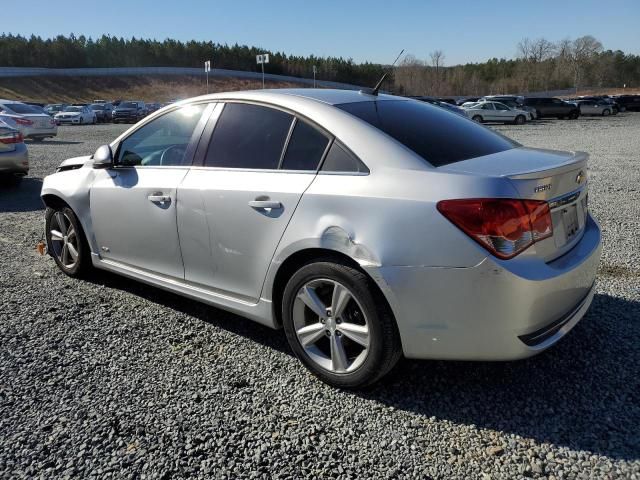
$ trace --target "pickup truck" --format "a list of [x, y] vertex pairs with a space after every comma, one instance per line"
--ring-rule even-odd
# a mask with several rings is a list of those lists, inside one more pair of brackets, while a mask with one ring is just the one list
[[577, 106], [563, 101], [557, 98], [524, 97], [524, 105], [535, 108], [537, 113], [536, 118], [549, 117], [555, 117], [559, 119], [566, 119], [564, 118], [577, 119], [580, 115], [580, 111]]

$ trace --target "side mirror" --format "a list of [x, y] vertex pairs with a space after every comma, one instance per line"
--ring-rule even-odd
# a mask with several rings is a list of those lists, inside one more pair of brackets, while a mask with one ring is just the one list
[[113, 167], [113, 156], [111, 148], [109, 145], [104, 145], [99, 147], [96, 151], [93, 156], [93, 169], [104, 169]]

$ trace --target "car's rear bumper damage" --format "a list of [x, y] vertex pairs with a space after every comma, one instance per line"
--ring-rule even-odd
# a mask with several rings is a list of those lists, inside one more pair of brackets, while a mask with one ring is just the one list
[[552, 262], [533, 261], [528, 265], [525, 273], [511, 271], [504, 267], [504, 263], [489, 257], [476, 266], [464, 268], [428, 267], [381, 267], [380, 272], [398, 322], [404, 353], [406, 357], [461, 360], [510, 360], [531, 356], [551, 346], [561, 338], [583, 317], [592, 301], [595, 288], [594, 283], [601, 253], [600, 228], [589, 215], [583, 238], [568, 252]]

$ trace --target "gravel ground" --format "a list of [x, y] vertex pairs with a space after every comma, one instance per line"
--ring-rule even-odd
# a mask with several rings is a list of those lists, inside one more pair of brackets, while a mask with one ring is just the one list
[[595, 299], [588, 315], [560, 344], [535, 358], [511, 363], [487, 363], [404, 361], [384, 383], [362, 393], [338, 391], [318, 382], [303, 369], [289, 351], [284, 335], [224, 312], [110, 274], [99, 273], [90, 281], [71, 280], [58, 271], [49, 257], [38, 257], [33, 248], [42, 233], [41, 179], [67, 157], [89, 153], [116, 136], [125, 126], [62, 127], [55, 141], [30, 145], [32, 172], [18, 189], [0, 191], [0, 478], [246, 478], [297, 477], [382, 478], [631, 478], [640, 479], [640, 261], [640, 164], [640, 114], [625, 113], [616, 117], [540, 122], [531, 125], [494, 127], [528, 146], [584, 150], [591, 154], [590, 208], [602, 224], [605, 246]]

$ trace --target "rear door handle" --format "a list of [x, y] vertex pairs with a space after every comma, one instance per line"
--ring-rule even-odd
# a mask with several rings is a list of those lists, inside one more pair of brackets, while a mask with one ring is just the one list
[[150, 202], [155, 203], [170, 203], [171, 201], [171, 196], [167, 195], [157, 194], [152, 194], [147, 197]]
[[282, 204], [280, 202], [267, 200], [253, 200], [248, 203], [249, 206], [253, 208], [264, 209], [278, 209], [282, 208]]

